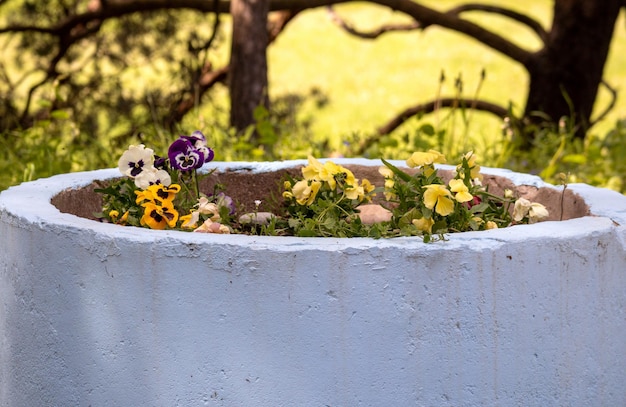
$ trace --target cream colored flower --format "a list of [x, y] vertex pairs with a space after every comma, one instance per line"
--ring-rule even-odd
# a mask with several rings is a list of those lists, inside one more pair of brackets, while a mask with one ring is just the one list
[[145, 169], [153, 167], [154, 161], [153, 149], [147, 148], [142, 144], [137, 145], [130, 145], [128, 149], [122, 155], [118, 161], [118, 168], [122, 174], [133, 178], [140, 174]]
[[549, 213], [545, 206], [539, 203], [532, 203], [528, 213], [529, 219], [529, 223], [535, 223], [544, 219], [548, 217]]
[[214, 222], [210, 219], [207, 219], [202, 225], [194, 230], [194, 232], [201, 233], [229, 234], [231, 233], [230, 229], [225, 225], [218, 222]]
[[527, 215], [529, 219], [529, 223], [535, 223], [548, 217], [549, 213], [545, 206], [539, 203], [535, 203], [531, 202], [524, 198], [519, 198], [515, 203], [513, 214], [513, 219], [516, 221], [521, 221]]
[[514, 206], [513, 215], [513, 219], [517, 222], [521, 221], [528, 213], [530, 209], [531, 202], [528, 200], [524, 198], [520, 198], [515, 202]]
[[188, 219], [185, 215], [185, 221], [182, 225], [183, 228], [190, 228], [194, 227], [198, 222], [201, 215], [210, 215], [209, 219], [215, 222], [220, 220], [219, 207], [216, 203], [211, 202], [210, 203], [206, 197], [201, 197], [198, 201], [198, 209], [193, 211]]

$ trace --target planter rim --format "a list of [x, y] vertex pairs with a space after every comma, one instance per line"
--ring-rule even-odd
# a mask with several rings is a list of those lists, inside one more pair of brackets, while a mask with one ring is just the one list
[[[34, 224], [41, 228], [52, 228], [60, 230], [99, 234], [117, 239], [130, 239], [136, 241], [171, 243], [177, 241], [190, 244], [219, 243], [241, 246], [251, 249], [273, 246], [285, 251], [302, 250], [306, 244], [319, 249], [326, 247], [330, 250], [365, 249], [370, 247], [413, 246], [428, 250], [438, 250], [443, 247], [465, 246], [478, 250], [507, 242], [531, 239], [565, 239], [571, 235], [592, 234], [612, 228], [619, 229], [622, 236], [626, 235], [626, 196], [608, 189], [593, 187], [586, 184], [569, 184], [568, 188], [583, 198], [590, 209], [591, 216], [556, 222], [550, 221], [532, 225], [520, 225], [508, 228], [485, 231], [447, 234], [447, 242], [423, 243], [419, 237], [405, 237], [376, 239], [366, 238], [335, 238], [251, 236], [238, 234], [228, 235], [204, 234], [175, 231], [161, 231], [107, 224], [61, 212], [50, 202], [53, 197], [64, 190], [84, 187], [96, 180], [103, 180], [120, 177], [118, 168], [63, 174], [28, 182], [12, 187], [0, 193], [0, 220], [23, 224]], [[268, 172], [306, 164], [306, 159], [270, 162], [213, 162], [205, 166], [204, 170], [215, 169], [219, 171], [234, 170], [250, 171], [254, 173]], [[537, 176], [514, 172], [506, 169], [482, 167], [480, 173], [508, 178], [517, 186], [523, 185], [561, 189], [543, 181]], [[382, 166], [381, 160], [365, 159], [331, 159], [338, 164], [345, 165]], [[390, 160], [395, 166], [405, 166], [404, 161]], [[456, 167], [447, 165], [438, 165], [439, 169], [450, 170]]]

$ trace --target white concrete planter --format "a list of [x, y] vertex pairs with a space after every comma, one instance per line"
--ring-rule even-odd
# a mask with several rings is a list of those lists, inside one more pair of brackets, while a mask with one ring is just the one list
[[[261, 237], [157, 231], [103, 224], [58, 211], [49, 201], [63, 189], [82, 187], [97, 179], [117, 177], [116, 169], [57, 176], [12, 188], [0, 194], [0, 405], [4, 407], [60, 406], [315, 406], [626, 406], [626, 196], [581, 184], [569, 186], [586, 202], [594, 216], [483, 232], [449, 235], [449, 241], [424, 245], [419, 238], [359, 239]], [[535, 177], [485, 168], [484, 172], [506, 176], [518, 184], [545, 186]], [[239, 164], [260, 171], [277, 165]], [[239, 165], [218, 163], [222, 169]], [[378, 161], [358, 163], [379, 166]]]

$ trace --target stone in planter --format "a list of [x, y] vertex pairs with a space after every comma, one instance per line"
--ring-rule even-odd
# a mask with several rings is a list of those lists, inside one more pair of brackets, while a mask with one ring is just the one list
[[[450, 235], [448, 241], [424, 244], [420, 238], [352, 239], [215, 235], [141, 229], [99, 223], [87, 217], [99, 207], [90, 190], [93, 180], [117, 177], [116, 169], [58, 176], [12, 188], [0, 194], [0, 406], [89, 405], [355, 406], [407, 405], [466, 406], [503, 405], [546, 406], [626, 405], [623, 373], [626, 369], [626, 272], [626, 197], [610, 191], [577, 184], [568, 187], [563, 216], [569, 220]], [[274, 183], [273, 171], [304, 163], [300, 161], [279, 164], [219, 163], [215, 180], [242, 190], [242, 200], [252, 211], [255, 199], [267, 199], [251, 187]], [[560, 196], [560, 189], [542, 183], [537, 177], [484, 168], [497, 188], [515, 184], [538, 197]], [[379, 161], [336, 161], [343, 165], [358, 165], [374, 174]], [[555, 219], [560, 218], [560, 200], [533, 198], [547, 205]]]

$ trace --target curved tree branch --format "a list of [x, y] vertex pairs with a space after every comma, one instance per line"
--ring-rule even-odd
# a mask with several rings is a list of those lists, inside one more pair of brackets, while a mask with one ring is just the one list
[[510, 18], [515, 21], [525, 25], [529, 28], [545, 43], [549, 34], [538, 21], [524, 14], [502, 7], [484, 4], [470, 3], [458, 6], [448, 11], [448, 14], [458, 15], [464, 12], [475, 11], [480, 11], [498, 14]]
[[359, 146], [358, 153], [362, 154], [381, 137], [390, 133], [399, 127], [409, 119], [417, 115], [432, 113], [441, 108], [457, 108], [461, 107], [490, 113], [502, 119], [512, 116], [510, 110], [498, 105], [482, 100], [459, 98], [443, 98], [416, 105], [406, 109], [382, 126], [378, 128], [376, 134], [368, 138]]
[[[437, 25], [469, 36], [516, 61], [528, 68], [534, 58], [534, 53], [522, 48], [501, 36], [474, 23], [461, 18], [453, 13], [443, 12], [424, 6], [412, 0], [368, 0], [369, 3], [381, 5], [408, 15], [421, 24], [423, 28], [433, 25]], [[351, 2], [357, 0], [271, 0], [270, 9], [275, 10], [280, 8], [301, 10], [311, 8]]]
[[618, 93], [616, 89], [611, 86], [606, 80], [602, 80], [601, 84], [608, 90], [611, 96], [611, 100], [604, 110], [599, 114], [597, 118], [593, 119], [590, 123], [589, 127], [592, 127], [600, 121], [604, 119], [613, 109], [615, 106], [617, 101], [617, 97]]
[[368, 32], [359, 31], [349, 24], [340, 16], [337, 13], [332, 6], [328, 6], [327, 9], [331, 20], [345, 31], [354, 36], [364, 39], [375, 39], [388, 32], [410, 31], [422, 28], [422, 25], [418, 22], [414, 22], [410, 24], [404, 24], [384, 25], [375, 30]]
[[[525, 25], [533, 31], [544, 43], [547, 39], [548, 33], [538, 21], [528, 16], [503, 7], [481, 4], [470, 3], [455, 7], [447, 11], [446, 14], [457, 16], [464, 12], [479, 11], [497, 14], [513, 19], [513, 20]], [[409, 24], [396, 24], [384, 25], [374, 30], [367, 32], [357, 30], [340, 16], [337, 13], [332, 6], [327, 6], [328, 11], [332, 21], [350, 34], [363, 39], [375, 39], [388, 32], [407, 31], [426, 28], [427, 27], [417, 21]]]
[[[105, 20], [139, 12], [154, 11], [165, 9], [190, 9], [207, 13], [228, 13], [231, 1], [221, 0], [210, 1], [204, 0], [178, 0], [174, 2], [167, 0], [101, 0], [100, 6], [82, 13], [71, 15], [55, 25], [11, 25], [0, 28], [0, 33], [31, 31], [60, 37], [59, 50], [51, 61], [46, 73], [46, 81], [52, 80], [57, 76], [56, 67], [71, 45], [83, 38], [97, 31]], [[499, 52], [528, 67], [534, 57], [534, 53], [527, 51], [497, 34], [458, 16], [462, 12], [476, 9], [476, 6], [468, 5], [459, 7], [448, 12], [440, 12], [411, 0], [368, 0], [369, 3], [381, 5], [403, 13], [414, 19], [420, 27], [425, 28], [431, 25], [437, 25], [469, 36]], [[270, 0], [270, 11], [289, 10], [294, 14], [302, 10], [335, 4], [352, 2], [357, 0]], [[483, 11], [497, 12], [520, 20], [520, 17], [497, 8]], [[531, 26], [531, 21], [525, 21]]]
[[[174, 2], [167, 0], [107, 0], [106, 5], [95, 10], [71, 16], [56, 26], [24, 26], [16, 25], [0, 28], [0, 33], [10, 31], [34, 31], [56, 35], [68, 32], [73, 28], [82, 24], [86, 26], [95, 21], [100, 21], [137, 12], [154, 11], [164, 9], [192, 9], [203, 12], [213, 12], [217, 9], [219, 13], [228, 13], [230, 1], [221, 0], [216, 4], [210, 1], [202, 0], [178, 0]], [[416, 20], [424, 27], [431, 25], [438, 25], [467, 35], [521, 63], [524, 67], [529, 64], [533, 54], [498, 35], [474, 23], [463, 19], [452, 13], [438, 11], [420, 4], [411, 0], [367, 0], [373, 4], [377, 4], [406, 14]], [[270, 11], [287, 10], [296, 11], [342, 3], [352, 2], [357, 0], [270, 0]]]

